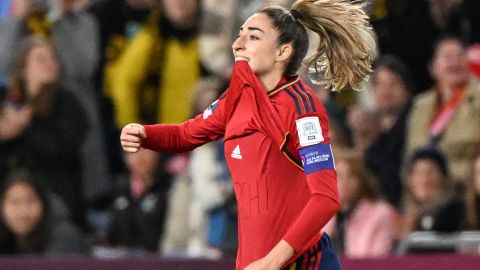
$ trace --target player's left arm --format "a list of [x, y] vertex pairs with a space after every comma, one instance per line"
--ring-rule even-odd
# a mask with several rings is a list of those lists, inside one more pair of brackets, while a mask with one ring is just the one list
[[302, 163], [307, 183], [310, 190], [310, 197], [306, 205], [297, 219], [285, 235], [283, 239], [294, 248], [296, 252], [300, 252], [305, 246], [328, 222], [333, 217], [340, 207], [338, 194], [336, 174], [334, 163], [334, 159], [328, 133], [328, 119], [326, 111], [321, 104], [317, 103], [318, 111], [308, 114], [297, 116], [290, 127], [290, 132], [292, 139]]
[[287, 242], [298, 252], [322, 229], [335, 214], [338, 210], [340, 206], [339, 202], [336, 175], [333, 155], [328, 134], [328, 121], [325, 111], [319, 113], [300, 117], [295, 122], [296, 131], [292, 131], [292, 138], [297, 147], [298, 153], [301, 159], [308, 186], [310, 190], [310, 197], [305, 207], [293, 225], [286, 234], [283, 239]]

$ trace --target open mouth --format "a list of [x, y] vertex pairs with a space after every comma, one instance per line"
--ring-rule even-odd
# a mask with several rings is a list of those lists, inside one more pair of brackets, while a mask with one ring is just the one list
[[247, 57], [241, 56], [235, 56], [235, 61], [245, 61], [249, 62], [251, 60]]

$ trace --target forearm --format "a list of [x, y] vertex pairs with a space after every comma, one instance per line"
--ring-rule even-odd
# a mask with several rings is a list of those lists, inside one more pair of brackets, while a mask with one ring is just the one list
[[276, 266], [273, 268], [278, 269], [279, 269], [294, 255], [295, 251], [293, 247], [287, 242], [285, 240], [281, 240], [268, 254], [265, 258], [267, 260], [269, 265]]
[[164, 152], [181, 152], [190, 151], [196, 147], [196, 145], [188, 141], [182, 133], [181, 126], [179, 125], [160, 124], [156, 125], [145, 125], [145, 130], [147, 137], [142, 141], [141, 146], [155, 151]]
[[311, 196], [298, 218], [283, 238], [287, 242], [298, 252], [317, 234], [321, 231], [321, 230], [335, 214], [339, 210], [338, 194], [336, 184], [335, 170], [326, 170], [307, 175], [307, 180], [310, 183], [312, 191]]

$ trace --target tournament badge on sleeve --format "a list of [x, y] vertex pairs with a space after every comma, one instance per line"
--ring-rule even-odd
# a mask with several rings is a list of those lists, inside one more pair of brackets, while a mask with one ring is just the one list
[[214, 101], [203, 113], [203, 119], [205, 120], [210, 116], [212, 115], [214, 110], [215, 110], [218, 105], [218, 100]]
[[310, 117], [306, 117], [296, 120], [296, 125], [298, 133], [299, 138], [299, 142], [302, 147], [320, 143], [324, 141], [323, 135], [322, 134], [322, 130], [320, 125], [319, 118], [315, 116]]
[[322, 131], [318, 117], [307, 117], [296, 120], [297, 131], [298, 131], [299, 142], [302, 147], [299, 152], [303, 167], [306, 174], [322, 170], [330, 169], [334, 169], [334, 163], [333, 156], [330, 144], [324, 144], [324, 138], [322, 134]]

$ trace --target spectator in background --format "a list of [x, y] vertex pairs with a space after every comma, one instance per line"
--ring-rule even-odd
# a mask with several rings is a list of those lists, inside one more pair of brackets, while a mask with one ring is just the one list
[[407, 121], [407, 138], [405, 155], [409, 158], [415, 148], [430, 144], [438, 146], [446, 155], [448, 162], [451, 166], [453, 180], [460, 186], [464, 186], [467, 180], [471, 178], [471, 170], [476, 154], [480, 147], [480, 83], [469, 74], [465, 48], [459, 39], [449, 36], [441, 39], [437, 42], [434, 57], [431, 64], [431, 71], [436, 81], [435, 86], [426, 92], [414, 98], [411, 112]]
[[466, 197], [466, 209], [465, 230], [480, 230], [480, 155], [477, 155], [473, 168], [473, 177], [468, 183]]
[[97, 20], [99, 25], [99, 41], [100, 47], [99, 60], [99, 64], [95, 73], [95, 83], [100, 106], [100, 115], [105, 136], [110, 164], [110, 170], [113, 175], [121, 174], [124, 169], [122, 154], [116, 140], [119, 134], [119, 128], [115, 121], [111, 94], [113, 70], [130, 42], [136, 35], [147, 23], [149, 18], [155, 7], [158, 0], [104, 0], [97, 1], [90, 6], [88, 10]]
[[99, 24], [100, 58], [96, 78], [99, 89], [108, 95], [112, 87], [112, 72], [118, 61], [133, 38], [144, 28], [149, 24], [157, 12], [159, 0], [105, 0], [96, 2], [89, 8], [89, 12], [96, 18]]
[[[187, 119], [191, 113], [191, 100], [194, 86], [203, 73], [200, 62], [197, 25], [200, 17], [200, 0], [177, 1], [173, 0], [154, 1], [145, 22], [125, 46], [124, 50], [108, 67], [109, 77], [106, 85], [113, 102], [117, 126], [121, 127], [129, 122], [148, 123], [178, 123]], [[171, 197], [169, 208], [174, 215], [169, 214], [162, 246], [162, 253], [169, 253], [170, 246], [175, 251], [178, 242], [183, 243], [186, 237], [185, 233], [181, 233], [181, 228], [187, 228], [187, 223], [182, 217], [187, 215], [178, 215], [175, 209], [182, 208], [183, 213], [186, 206], [174, 198], [181, 197], [187, 182], [185, 175], [187, 160], [186, 155], [177, 155], [164, 165], [170, 168], [175, 176], [174, 185], [169, 196]], [[171, 226], [177, 220], [183, 220], [179, 226]], [[182, 162], [186, 166], [177, 166]]]
[[377, 114], [371, 110], [359, 104], [355, 104], [348, 109], [346, 119], [348, 128], [351, 133], [350, 135], [353, 149], [358, 152], [364, 154], [367, 149], [376, 141], [380, 133], [380, 126], [379, 119]]
[[60, 69], [52, 44], [43, 38], [33, 37], [25, 40], [19, 48], [16, 62], [12, 70], [10, 83], [3, 103], [0, 107], [0, 151], [4, 158], [0, 162], [4, 163], [6, 168], [11, 169], [19, 166], [27, 168], [64, 200], [73, 216], [74, 221], [83, 225], [84, 202], [82, 194], [80, 151], [89, 126], [86, 121], [85, 112], [73, 94], [62, 87], [60, 83]]
[[330, 232], [339, 251], [348, 257], [361, 258], [384, 256], [389, 255], [398, 236], [398, 213], [390, 204], [383, 199], [381, 193], [376, 184], [374, 179], [367, 170], [362, 161], [361, 155], [346, 151], [338, 153], [335, 157], [339, 192], [341, 208], [340, 212], [327, 224], [326, 231]]
[[365, 155], [365, 161], [367, 166], [378, 181], [380, 189], [385, 196], [388, 202], [395, 206], [399, 206], [401, 196], [401, 192], [403, 188], [400, 174], [405, 142], [406, 122], [410, 106], [411, 94], [413, 89], [411, 77], [407, 66], [393, 56], [383, 56], [377, 63], [373, 77], [373, 91], [376, 107], [375, 112], [379, 120], [380, 134], [366, 150]]
[[124, 156], [129, 173], [118, 182], [117, 197], [115, 198], [111, 215], [112, 215], [107, 234], [107, 240], [114, 248], [125, 248], [130, 251], [151, 252], [157, 251], [164, 227], [167, 205], [167, 194], [170, 183], [159, 165], [160, 161], [158, 153], [143, 148], [140, 152], [133, 154], [129, 153]]
[[332, 149], [334, 152], [350, 149], [350, 146], [348, 138], [346, 129], [337, 121], [332, 119], [329, 123], [329, 133], [331, 141]]
[[[462, 37], [462, 40], [467, 41], [470, 33], [469, 20], [461, 7], [463, 0], [377, 0], [373, 5], [371, 9], [371, 18], [373, 27], [378, 37], [378, 46], [381, 54], [390, 54], [397, 57], [407, 64], [412, 71], [412, 75], [418, 87], [413, 95], [430, 88], [433, 82], [429, 73], [428, 62], [432, 55], [435, 40], [441, 36], [447, 34], [456, 35]], [[468, 2], [476, 2], [468, 4], [470, 11], [478, 10], [476, 1], [464, 0]]]
[[456, 194], [449, 176], [448, 163], [443, 153], [436, 149], [427, 147], [417, 149], [408, 162], [405, 197], [402, 216], [401, 236], [405, 237], [413, 231], [429, 231], [454, 232], [462, 229], [465, 211], [463, 202]]
[[[148, 14], [142, 24], [136, 23], [135, 35], [124, 44], [123, 51], [118, 54], [107, 67], [107, 75], [105, 85], [109, 94], [112, 98], [117, 126], [122, 126], [130, 121], [143, 123], [166, 122], [177, 123], [187, 119], [190, 115], [190, 102], [194, 85], [203, 73], [199, 56], [197, 34], [197, 25], [200, 15], [199, 0], [193, 0], [181, 1], [164, 0], [160, 1], [130, 1], [131, 6], [132, 2], [148, 4]], [[187, 164], [187, 157], [182, 154], [171, 159], [167, 166], [176, 176], [172, 193], [176, 195], [178, 184], [181, 184], [180, 193], [184, 191], [184, 175], [186, 166], [178, 166], [182, 163]], [[170, 243], [170, 224], [168, 222], [164, 242]], [[176, 203], [170, 203], [170, 209], [177, 209]], [[178, 226], [173, 228], [174, 233], [181, 231]], [[135, 69], [130, 68], [135, 65]], [[182, 222], [184, 226], [186, 222]]]
[[80, 231], [74, 226], [64, 219], [60, 220], [55, 218], [57, 216], [52, 211], [50, 194], [45, 190], [41, 184], [25, 171], [19, 170], [11, 173], [2, 183], [0, 191], [0, 253], [13, 255], [24, 254], [50, 255], [73, 254], [86, 254], [88, 251], [88, 247]]
[[21, 40], [32, 35], [50, 38], [55, 46], [58, 57], [58, 61], [62, 67], [61, 83], [63, 87], [74, 94], [84, 108], [90, 127], [81, 148], [82, 174], [82, 185], [84, 185], [84, 196], [90, 203], [107, 194], [109, 187], [108, 162], [99, 122], [98, 109], [98, 104], [93, 87], [93, 77], [98, 59], [98, 31], [95, 19], [90, 15], [76, 8], [77, 0], [34, 1], [28, 0], [13, 0], [13, 13], [11, 17], [0, 23], [0, 74], [7, 74], [13, 63], [13, 57]]
[[191, 99], [194, 85], [202, 75], [198, 46], [197, 25], [200, 14], [199, 0], [176, 1], [172, 0], [161, 0], [160, 5], [160, 10], [149, 15], [148, 21], [128, 44], [124, 51], [119, 57], [112, 73], [110, 91], [114, 105], [115, 114], [118, 126], [123, 126], [129, 122], [150, 123], [179, 123], [185, 120], [191, 115], [189, 103]]

